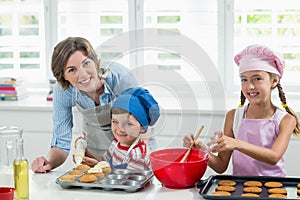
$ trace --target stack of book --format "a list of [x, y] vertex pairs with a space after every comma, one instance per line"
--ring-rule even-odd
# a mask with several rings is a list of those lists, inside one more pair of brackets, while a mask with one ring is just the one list
[[22, 77], [16, 77], [6, 76], [3, 74], [4, 75], [0, 75], [0, 101], [10, 101], [19, 100], [23, 98], [28, 96], [28, 93], [26, 88], [24, 85]]
[[56, 80], [54, 79], [50, 79], [49, 81], [49, 85], [50, 89], [48, 94], [47, 97], [47, 101], [53, 101], [53, 89], [56, 82]]

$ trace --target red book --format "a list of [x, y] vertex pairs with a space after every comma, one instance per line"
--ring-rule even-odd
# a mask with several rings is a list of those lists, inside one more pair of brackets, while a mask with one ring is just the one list
[[16, 88], [13, 86], [0, 86], [0, 91], [3, 90], [10, 90], [14, 91]]

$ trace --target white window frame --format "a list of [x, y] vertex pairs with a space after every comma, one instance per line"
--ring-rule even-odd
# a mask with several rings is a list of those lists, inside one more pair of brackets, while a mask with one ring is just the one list
[[[218, 51], [217, 68], [223, 81], [226, 94], [230, 94], [239, 93], [240, 85], [235, 85], [232, 80], [237, 79], [236, 75], [234, 71], [236, 67], [233, 61], [234, 53], [234, 0], [223, 0], [218, 2]], [[51, 70], [51, 57], [54, 46], [57, 44], [58, 40], [57, 20], [58, 16], [58, 0], [44, 0], [45, 35], [46, 41], [45, 47], [46, 71], [48, 79], [54, 79]], [[128, 29], [131, 30], [140, 29], [144, 27], [144, 15], [143, 10], [144, 2], [141, 0], [128, 0], [128, 14], [129, 25]], [[143, 63], [143, 59], [142, 52], [137, 52], [130, 55], [130, 67], [135, 68]], [[42, 83], [35, 83], [31, 85], [33, 88], [40, 87], [48, 88], [48, 80]], [[286, 91], [299, 92], [297, 85], [290, 85], [285, 87]]]

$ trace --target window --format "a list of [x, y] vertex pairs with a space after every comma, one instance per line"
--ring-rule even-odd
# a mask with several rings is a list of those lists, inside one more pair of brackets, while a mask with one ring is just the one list
[[[298, 39], [300, 32], [300, 4], [293, 0], [255, 0], [251, 1], [245, 0], [162, 0], [63, 0], [0, 0], [0, 69], [16, 69], [24, 76], [28, 87], [48, 87], [48, 79], [51, 78], [50, 65], [52, 51], [57, 42], [70, 36], [80, 36], [88, 38], [101, 57], [102, 61], [117, 61], [137, 71], [141, 81], [151, 82], [151, 77], [164, 79], [163, 84], [175, 84], [178, 89], [185, 93], [186, 84], [195, 92], [200, 95], [207, 91], [207, 81], [220, 81], [227, 92], [239, 92], [240, 85], [236, 67], [233, 61], [234, 55], [250, 43], [263, 43], [282, 53], [286, 61], [285, 73], [282, 80], [285, 90], [297, 91], [296, 87], [299, 83], [300, 65], [298, 60], [300, 56], [300, 43]], [[188, 56], [193, 55], [199, 55], [199, 48], [204, 51], [211, 62], [217, 70], [214, 76], [208, 78], [204, 72], [210, 65], [206, 62], [194, 64]], [[166, 41], [160, 41], [151, 35], [151, 30], [156, 30], [156, 35], [166, 37]], [[128, 39], [121, 44], [115, 38], [123, 35]], [[163, 74], [171, 74], [175, 76], [156, 76], [156, 72]], [[185, 50], [190, 55], [186, 55]], [[187, 46], [186, 41], [190, 42]], [[139, 30], [135, 32], [131, 30]]]
[[[251, 1], [243, 0], [234, 1], [234, 52], [236, 53], [242, 50], [246, 46], [250, 44], [259, 43], [267, 45], [281, 53], [286, 63], [282, 80], [284, 86], [290, 91], [299, 91], [297, 86], [300, 82], [299, 78], [300, 74], [300, 64], [299, 60], [300, 56], [300, 44], [299, 40], [300, 34], [300, 5], [298, 1], [289, 0], [283, 1], [278, 0], [274, 1], [268, 0], [261, 1], [257, 0]], [[239, 79], [235, 79], [234, 84], [239, 84]], [[237, 67], [233, 68], [237, 77]]]
[[45, 81], [47, 78], [45, 64], [45, 50], [44, 21], [43, 0], [26, 1], [16, 0], [1, 0], [0, 3], [0, 69], [16, 70], [20, 73], [32, 83]]
[[88, 1], [84, 0], [61, 0], [57, 1], [58, 9], [57, 13], [58, 19], [57, 27], [58, 37], [58, 42], [70, 36], [79, 36], [87, 38], [98, 52], [102, 61], [111, 60], [116, 60], [126, 66], [130, 66], [129, 58], [123, 55], [123, 52], [120, 52], [116, 46], [120, 44], [113, 44], [105, 45], [107, 40], [117, 35], [129, 30], [129, 18], [128, 2], [125, 0], [116, 0], [112, 1], [100, 0], [92, 0]]

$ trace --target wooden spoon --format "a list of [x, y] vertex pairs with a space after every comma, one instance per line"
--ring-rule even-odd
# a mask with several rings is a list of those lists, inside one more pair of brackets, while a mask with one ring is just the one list
[[202, 131], [204, 127], [204, 125], [202, 125], [197, 133], [194, 138], [194, 139], [189, 148], [180, 162], [181, 163], [185, 161], [189, 154], [195, 142], [198, 138], [200, 135], [200, 134]]

